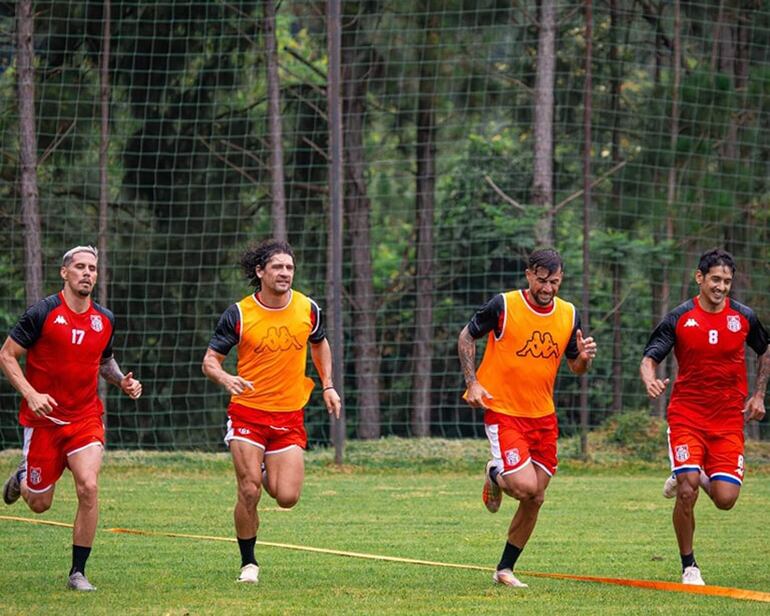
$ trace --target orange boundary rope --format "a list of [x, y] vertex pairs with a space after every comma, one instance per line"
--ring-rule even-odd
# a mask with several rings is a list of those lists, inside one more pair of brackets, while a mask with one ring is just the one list
[[[517, 570], [518, 575], [617, 585], [669, 592], [676, 592], [770, 603], [770, 593], [736, 588], [716, 586], [695, 586], [672, 582], [591, 576], [556, 573], [548, 573]], [[259, 545], [264, 546], [349, 557], [430, 566], [471, 570], [492, 571], [489, 567], [406, 558], [347, 551], [264, 541], [257, 541]], [[227, 542], [235, 543], [235, 538], [122, 528], [102, 529], [110, 533]], [[0, 515], [0, 520], [14, 521], [42, 525], [71, 528], [71, 524], [53, 521]]]

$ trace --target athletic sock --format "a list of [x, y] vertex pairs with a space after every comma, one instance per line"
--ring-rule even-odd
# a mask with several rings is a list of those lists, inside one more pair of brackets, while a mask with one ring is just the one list
[[69, 575], [71, 575], [76, 572], [85, 573], [86, 562], [90, 554], [92, 548], [88, 547], [75, 545], [73, 543], [72, 548], [72, 566]]
[[257, 561], [256, 561], [254, 552], [256, 541], [256, 536], [248, 539], [243, 539], [239, 538], [237, 539], [241, 555], [241, 567], [251, 564], [259, 565]]
[[507, 541], [500, 561], [496, 570], [509, 569], [513, 570], [516, 562], [523, 549], [516, 546], [508, 542]]
[[489, 471], [489, 477], [493, 484], [498, 485], [499, 485], [497, 482], [497, 478], [500, 473], [500, 469], [496, 466], [492, 466]]
[[682, 571], [688, 567], [693, 566], [698, 567], [694, 557], [694, 553], [692, 552], [688, 554], [680, 554], [682, 565]]

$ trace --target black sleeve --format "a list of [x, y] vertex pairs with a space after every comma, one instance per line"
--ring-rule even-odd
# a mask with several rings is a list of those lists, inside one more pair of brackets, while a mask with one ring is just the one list
[[115, 321], [114, 314], [106, 308], [98, 304], [94, 303], [94, 308], [105, 316], [109, 321], [111, 325], [111, 334], [107, 345], [102, 354], [102, 360], [109, 360], [113, 355], [113, 346], [115, 327]]
[[233, 346], [237, 345], [239, 341], [240, 317], [240, 312], [236, 304], [232, 304], [221, 316], [216, 327], [208, 346], [214, 351], [223, 355], [227, 355]]
[[502, 294], [498, 294], [478, 309], [471, 319], [468, 324], [468, 330], [470, 334], [474, 339], [478, 339], [486, 335], [492, 331], [498, 336], [502, 333], [500, 326], [500, 317], [505, 313], [505, 300]]
[[317, 303], [313, 299], [308, 298], [311, 304], [311, 319], [314, 325], [309, 337], [309, 342], [313, 344], [317, 344], [323, 341], [326, 337], [325, 328], [323, 318], [323, 314]]
[[577, 344], [577, 330], [581, 328], [581, 323], [580, 316], [577, 310], [575, 308], [575, 323], [569, 340], [565, 352], [566, 357], [571, 360], [575, 359], [579, 356], [579, 352]]
[[9, 337], [25, 349], [29, 349], [40, 338], [45, 321], [49, 313], [61, 303], [57, 294], [46, 298], [29, 307], [23, 314], [9, 333]]
[[770, 337], [754, 311], [746, 306], [735, 301], [731, 300], [731, 306], [744, 315], [749, 324], [749, 330], [746, 340], [746, 344], [759, 355], [763, 355], [767, 349], [770, 342]]
[[649, 357], [657, 363], [661, 363], [673, 348], [676, 341], [675, 330], [678, 316], [672, 312], [667, 315], [658, 325], [652, 333], [643, 351], [643, 357]]

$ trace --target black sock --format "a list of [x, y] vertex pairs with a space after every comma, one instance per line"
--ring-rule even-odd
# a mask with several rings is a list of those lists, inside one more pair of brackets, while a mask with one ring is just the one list
[[497, 476], [499, 475], [500, 471], [498, 467], [494, 466], [490, 468], [489, 474], [490, 480], [491, 480], [493, 484], [498, 485], [497, 480]]
[[523, 549], [516, 546], [508, 542], [507, 541], [500, 561], [496, 570], [509, 569], [513, 570], [516, 562]]
[[80, 546], [72, 544], [72, 566], [69, 575], [78, 572], [85, 574], [85, 569], [86, 563], [91, 551], [91, 547]]
[[248, 539], [243, 539], [239, 538], [237, 539], [241, 555], [241, 567], [245, 566], [248, 564], [253, 564], [258, 565], [257, 561], [256, 561], [254, 552], [256, 541], [256, 536]]
[[687, 554], [680, 554], [681, 558], [683, 572], [687, 567], [694, 566], [698, 567], [694, 557], [694, 552]]

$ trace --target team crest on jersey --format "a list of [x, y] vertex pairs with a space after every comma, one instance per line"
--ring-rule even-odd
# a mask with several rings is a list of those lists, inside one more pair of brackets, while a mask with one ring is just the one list
[[518, 448], [514, 448], [506, 451], [505, 454], [506, 461], [509, 466], [515, 466], [519, 463], [520, 459], [520, 454]]
[[679, 462], [684, 462], [689, 459], [690, 455], [688, 445], [680, 445], [675, 448], [675, 459]]
[[28, 482], [33, 485], [37, 485], [41, 482], [42, 478], [42, 472], [40, 467], [30, 467], [28, 475]]
[[100, 315], [91, 315], [90, 320], [91, 318], [91, 328], [97, 332], [101, 332], [104, 328], [102, 319]]
[[738, 315], [727, 315], [727, 327], [729, 331], [733, 332], [737, 332], [741, 330], [741, 324], [740, 319]]

